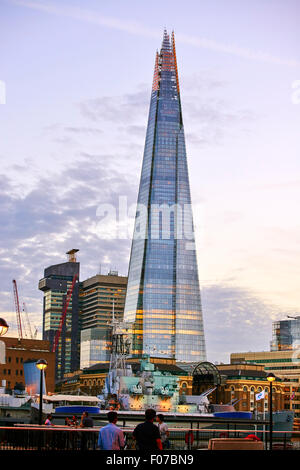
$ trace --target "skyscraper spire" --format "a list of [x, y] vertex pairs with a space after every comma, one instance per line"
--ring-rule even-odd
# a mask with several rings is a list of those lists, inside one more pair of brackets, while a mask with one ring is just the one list
[[175, 39], [174, 31], [172, 31], [172, 49], [174, 60], [175, 71], [176, 75], [176, 79], [178, 95], [180, 96], [179, 78], [178, 75], [177, 60], [176, 56]]
[[194, 237], [191, 202], [180, 97], [174, 33], [171, 40], [165, 29], [160, 53], [156, 53], [153, 83], [136, 215], [135, 226], [130, 258], [124, 320], [133, 323], [132, 353], [133, 357], [140, 357], [147, 352], [152, 356], [174, 361], [191, 362], [198, 362], [206, 359], [200, 292]]
[[155, 60], [154, 74], [153, 79], [153, 84], [152, 89], [153, 91], [157, 91], [159, 86], [159, 55], [157, 50]]
[[162, 44], [162, 51], [167, 51], [171, 50], [170, 39], [166, 29], [164, 29], [164, 32]]

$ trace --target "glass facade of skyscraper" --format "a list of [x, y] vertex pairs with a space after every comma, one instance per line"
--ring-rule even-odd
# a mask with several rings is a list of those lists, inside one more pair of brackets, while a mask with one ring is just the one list
[[133, 322], [132, 356], [139, 357], [146, 353], [154, 357], [186, 362], [198, 362], [206, 359], [205, 345], [198, 272], [195, 247], [191, 201], [179, 88], [174, 35], [170, 38], [165, 31], [161, 51], [156, 55], [155, 68], [138, 200], [128, 277], [128, 285], [125, 305], [124, 320]]
[[272, 327], [272, 334], [271, 351], [281, 351], [292, 350], [300, 347], [300, 316], [299, 316], [292, 319], [273, 322]]
[[[80, 263], [74, 262], [67, 262], [48, 267], [44, 271], [44, 278], [39, 281], [39, 289], [44, 292], [43, 307], [43, 339], [50, 341], [51, 349], [55, 342], [55, 338], [59, 329], [64, 305], [65, 305], [68, 292], [71, 288], [73, 279], [75, 275], [79, 278]], [[55, 373], [56, 381], [62, 379], [65, 374], [79, 369], [80, 359], [80, 340], [79, 317], [79, 282], [76, 282], [74, 286], [68, 306], [55, 353], [56, 358]]]
[[80, 288], [80, 318], [81, 330], [80, 353], [80, 368], [86, 368], [100, 362], [110, 362], [110, 357], [112, 342], [111, 338], [112, 330], [112, 319], [122, 321], [124, 313], [124, 306], [127, 282], [127, 277], [118, 275], [117, 271], [111, 271], [106, 275], [96, 275], [82, 282]]

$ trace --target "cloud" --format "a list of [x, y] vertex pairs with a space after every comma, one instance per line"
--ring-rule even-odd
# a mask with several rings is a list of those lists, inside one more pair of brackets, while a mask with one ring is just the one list
[[63, 129], [67, 132], [73, 133], [76, 134], [96, 134], [96, 135], [104, 133], [103, 132], [103, 130], [95, 128], [87, 127], [75, 127], [69, 126], [71, 127], [66, 127]]
[[[251, 125], [259, 119], [250, 109], [236, 109], [223, 99], [212, 98], [207, 93], [203, 94], [199, 89], [204, 87], [213, 91], [217, 86], [222, 94], [227, 83], [216, 80], [207, 74], [198, 80], [189, 76], [185, 76], [186, 87], [182, 102], [184, 122], [188, 123], [186, 130], [186, 142], [197, 147], [223, 144], [225, 137], [237, 132], [248, 132]], [[134, 145], [138, 145], [137, 150], [141, 152], [146, 133], [147, 117], [150, 101], [150, 89], [141, 84], [136, 91], [117, 96], [103, 96], [81, 102], [77, 105], [83, 118], [94, 123], [101, 124], [101, 129], [105, 129], [106, 134], [117, 133], [118, 137], [114, 142], [123, 146], [129, 145], [131, 151]], [[60, 138], [63, 143], [69, 137], [65, 136]]]
[[110, 204], [117, 208], [119, 195], [127, 195], [128, 204], [135, 204], [136, 198], [135, 182], [133, 177], [111, 169], [110, 159], [104, 156], [105, 162], [96, 155], [82, 155], [80, 160], [74, 161], [71, 172], [68, 167], [60, 174], [54, 174], [41, 178], [25, 196], [15, 194], [12, 180], [0, 174], [0, 216], [2, 221], [0, 235], [0, 279], [2, 290], [0, 301], [0, 310], [13, 325], [15, 320], [12, 290], [12, 279], [16, 279], [22, 291], [22, 298], [26, 303], [34, 324], [40, 325], [42, 320], [42, 296], [38, 289], [38, 280], [43, 277], [43, 269], [47, 266], [65, 261], [65, 252], [74, 247], [80, 249], [79, 257], [82, 261], [82, 279], [97, 273], [101, 263], [104, 270], [117, 269], [123, 275], [127, 275], [130, 239], [118, 240], [112, 239], [104, 240], [99, 238], [97, 228], [100, 219], [96, 216], [97, 207], [101, 204]]
[[145, 116], [147, 116], [147, 111], [150, 101], [150, 89], [137, 90], [135, 93], [125, 94], [121, 96], [105, 96], [89, 100], [82, 102], [78, 105], [82, 115], [95, 122], [103, 121], [117, 123], [126, 123], [134, 121], [139, 121], [139, 119], [145, 120]]
[[[45, 13], [66, 17], [92, 24], [99, 25], [115, 30], [142, 37], [157, 39], [161, 40], [162, 32], [153, 30], [140, 23], [103, 15], [94, 10], [89, 9], [63, 5], [58, 6], [45, 2], [38, 2], [19, 0], [11, 0], [14, 4], [31, 9], [41, 11]], [[287, 66], [292, 67], [300, 67], [300, 61], [296, 59], [278, 57], [262, 51], [257, 51], [234, 44], [230, 44], [219, 42], [209, 38], [200, 37], [184, 34], [180, 32], [176, 34], [176, 41], [194, 47], [231, 55], [248, 60], [252, 60], [270, 64]]]
[[276, 306], [266, 302], [254, 292], [237, 286], [233, 286], [228, 284], [217, 283], [207, 286], [202, 286], [201, 291], [205, 332], [208, 360], [229, 363], [230, 361], [230, 354], [234, 352], [257, 351], [270, 350], [270, 342], [272, 338], [272, 321], [285, 318], [288, 312]]
[[185, 95], [183, 108], [184, 122], [188, 123], [189, 130], [186, 133], [186, 142], [199, 147], [210, 145], [217, 146], [223, 144], [226, 137], [243, 133], [249, 133], [254, 122], [258, 120], [258, 116], [254, 116], [252, 111], [245, 109], [235, 109], [227, 103], [206, 97], [205, 99], [198, 95]]

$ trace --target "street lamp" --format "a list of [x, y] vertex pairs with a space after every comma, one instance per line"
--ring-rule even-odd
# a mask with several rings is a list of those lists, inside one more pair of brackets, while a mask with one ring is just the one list
[[270, 444], [269, 449], [272, 450], [272, 440], [273, 436], [272, 435], [273, 429], [272, 404], [272, 387], [273, 383], [276, 379], [275, 375], [273, 373], [269, 373], [267, 377], [270, 387], [270, 398], [269, 396], [270, 402], [269, 406], [270, 420]]
[[43, 393], [43, 372], [47, 367], [47, 361], [43, 359], [39, 359], [36, 363], [36, 367], [40, 370], [40, 392], [39, 411], [39, 425], [43, 424], [42, 423], [42, 413]]
[[9, 326], [5, 320], [6, 319], [0, 318], [0, 336], [1, 336], [5, 335], [9, 327]]

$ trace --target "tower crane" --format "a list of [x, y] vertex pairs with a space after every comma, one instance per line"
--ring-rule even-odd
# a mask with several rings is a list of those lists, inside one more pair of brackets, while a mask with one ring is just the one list
[[17, 285], [16, 280], [14, 280], [12, 281], [13, 285], [13, 289], [15, 306], [16, 311], [17, 321], [18, 333], [19, 339], [22, 339], [23, 337], [22, 326], [20, 309], [19, 298]]
[[[23, 302], [22, 312], [24, 313], [23, 318], [25, 318], [25, 321], [23, 326], [22, 323], [22, 319], [21, 314], [19, 297], [17, 283], [15, 279], [11, 282], [13, 283], [13, 288], [15, 307], [17, 319], [18, 335], [19, 339], [23, 339], [23, 334], [24, 332], [25, 336], [30, 337], [30, 339], [35, 339], [37, 335], [37, 329], [35, 326], [35, 331], [33, 334], [25, 302]], [[23, 327], [26, 325], [26, 328]]]
[[23, 302], [23, 312], [25, 313], [25, 317], [26, 321], [27, 330], [29, 334], [30, 339], [33, 339], [34, 337], [34, 335], [33, 335], [31, 327], [27, 310], [25, 302]]

